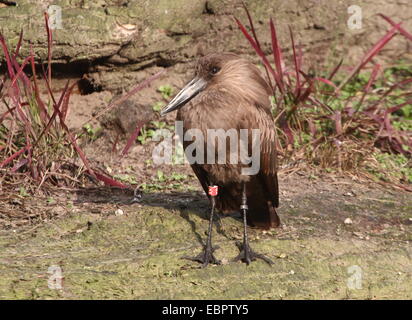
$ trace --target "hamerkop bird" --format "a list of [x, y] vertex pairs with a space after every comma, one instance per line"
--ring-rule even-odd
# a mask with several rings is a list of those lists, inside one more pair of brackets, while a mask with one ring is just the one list
[[[241, 253], [233, 260], [249, 263], [259, 258], [271, 264], [271, 260], [264, 256], [255, 252], [250, 248], [247, 233], [247, 225], [267, 229], [278, 226], [280, 221], [275, 209], [279, 205], [274, 123], [271, 112], [270, 100], [271, 90], [267, 83], [256, 66], [244, 59], [232, 53], [209, 54], [199, 59], [196, 68], [194, 79], [187, 84], [162, 111], [161, 116], [178, 109], [177, 120], [183, 121], [183, 131], [185, 135], [191, 129], [199, 129], [205, 138], [198, 143], [204, 144], [204, 153], [202, 161], [190, 164], [211, 202], [212, 207], [210, 216], [208, 238], [203, 252], [190, 260], [202, 262], [204, 268], [210, 263], [219, 264], [220, 262], [214, 256], [215, 248], [212, 247], [211, 239], [214, 209], [218, 209], [223, 213], [230, 213], [240, 210], [243, 216], [244, 228], [244, 242], [238, 244]], [[238, 132], [247, 129], [248, 134], [246, 140], [253, 143], [251, 129], [259, 129], [260, 148], [258, 152], [259, 170], [254, 174], [243, 174], [242, 169], [248, 166], [243, 163], [232, 163], [228, 158], [222, 163], [208, 163], [209, 153], [213, 153], [213, 160], [218, 152], [216, 148], [207, 147], [208, 129], [223, 129], [225, 133], [232, 129]], [[183, 141], [186, 157], [193, 156], [188, 154], [189, 141]], [[212, 186], [218, 186], [218, 195], [208, 192]], [[247, 151], [249, 156], [251, 147], [249, 143]], [[227, 149], [227, 155], [234, 152]]]

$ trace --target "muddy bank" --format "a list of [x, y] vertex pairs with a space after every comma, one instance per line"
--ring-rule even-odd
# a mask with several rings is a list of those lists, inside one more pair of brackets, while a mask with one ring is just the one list
[[[198, 252], [206, 236], [208, 203], [200, 192], [149, 193], [145, 195], [142, 204], [127, 204], [130, 195], [89, 193], [61, 195], [54, 205], [69, 211], [63, 218], [48, 220], [44, 224], [0, 231], [0, 299], [121, 299], [243, 299], [379, 299], [412, 298], [411, 242], [412, 238], [412, 203], [409, 194], [374, 188], [347, 179], [307, 178], [296, 175], [282, 178], [282, 204], [279, 211], [284, 227], [267, 232], [251, 230], [252, 247], [275, 261], [273, 268], [262, 261], [253, 262], [250, 266], [230, 260], [238, 254], [235, 243], [242, 236], [242, 224], [238, 217], [224, 217], [214, 230], [215, 244], [220, 246], [215, 255], [223, 261], [223, 265], [199, 269], [199, 264], [180, 258]], [[48, 281], [56, 267], [61, 268], [63, 277], [62, 289], [49, 289]]]

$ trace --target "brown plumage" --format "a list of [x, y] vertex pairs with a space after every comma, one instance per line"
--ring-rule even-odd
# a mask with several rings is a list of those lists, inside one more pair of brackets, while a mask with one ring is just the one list
[[[203, 133], [204, 141], [198, 141], [204, 144], [203, 164], [195, 163], [191, 165], [204, 190], [208, 195], [208, 187], [212, 185], [219, 185], [219, 193], [211, 204], [224, 213], [238, 211], [242, 204], [242, 192], [245, 188], [248, 209], [247, 214], [247, 221], [249, 225], [266, 229], [279, 226], [280, 221], [275, 209], [279, 204], [274, 124], [271, 112], [270, 100], [271, 90], [256, 66], [235, 54], [225, 53], [221, 54], [211, 54], [200, 59], [196, 66], [195, 77], [170, 103], [161, 113], [164, 114], [178, 108], [177, 119], [183, 121], [184, 134], [190, 129], [198, 129]], [[249, 166], [241, 163], [230, 164], [229, 147], [226, 152], [226, 163], [206, 164], [208, 151], [216, 154], [217, 150], [207, 150], [206, 146], [208, 129], [239, 130], [248, 128], [249, 150], [252, 141], [251, 129], [260, 129], [260, 169], [256, 175], [242, 175], [241, 169]], [[183, 141], [184, 147], [187, 153], [187, 148], [193, 141]]]

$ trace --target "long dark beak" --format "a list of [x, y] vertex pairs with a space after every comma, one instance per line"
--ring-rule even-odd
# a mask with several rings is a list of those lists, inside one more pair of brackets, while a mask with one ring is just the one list
[[206, 87], [206, 82], [203, 78], [196, 77], [187, 84], [172, 100], [162, 111], [161, 109], [160, 115], [162, 116], [183, 106], [193, 98], [201, 91]]

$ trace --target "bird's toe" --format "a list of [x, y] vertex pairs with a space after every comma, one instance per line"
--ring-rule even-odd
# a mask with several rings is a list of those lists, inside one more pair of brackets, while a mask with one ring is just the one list
[[233, 260], [234, 262], [241, 261], [247, 264], [248, 265], [253, 261], [257, 260], [255, 259], [260, 259], [264, 261], [270, 265], [274, 264], [273, 261], [262, 254], [257, 253], [252, 250], [248, 244], [244, 245], [246, 244], [238, 242], [236, 244], [238, 247], [240, 251], [239, 255], [234, 258]]
[[207, 267], [209, 263], [217, 265], [221, 265], [221, 261], [216, 258], [213, 253], [213, 252], [220, 247], [217, 246], [215, 247], [209, 247], [211, 248], [205, 247], [205, 248], [202, 252], [197, 255], [193, 257], [187, 256], [181, 258], [185, 259], [202, 263], [202, 268], [203, 268]]

